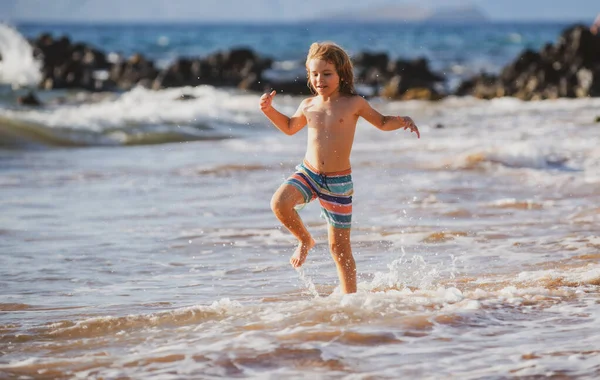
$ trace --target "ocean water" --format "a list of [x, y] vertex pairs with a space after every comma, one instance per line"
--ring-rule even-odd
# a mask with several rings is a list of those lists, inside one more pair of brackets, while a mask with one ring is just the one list
[[[62, 92], [39, 93], [49, 105], [39, 109], [21, 108], [13, 100], [27, 89], [13, 88], [5, 77], [0, 96], [0, 379], [193, 379], [240, 378], [274, 379], [521, 378], [597, 378], [600, 374], [600, 233], [600, 151], [598, 147], [600, 99], [566, 99], [530, 102], [504, 98], [489, 101], [451, 97], [438, 102], [370, 100], [384, 114], [413, 116], [421, 131], [421, 140], [405, 131], [383, 132], [360, 120], [351, 159], [355, 186], [352, 244], [359, 275], [358, 294], [342, 295], [327, 247], [326, 225], [314, 203], [300, 212], [318, 243], [299, 272], [287, 263], [296, 243], [280, 226], [268, 207], [271, 195], [304, 156], [306, 130], [290, 137], [277, 132], [259, 111], [257, 94], [204, 86], [153, 91], [140, 88], [117, 94]], [[131, 32], [144, 34], [149, 41], [170, 41], [156, 59], [193, 51], [208, 51], [243, 41], [277, 40], [273, 43], [254, 42], [276, 52], [281, 61], [299, 59], [310, 39], [337, 39], [360, 51], [359, 40], [318, 31], [324, 25], [290, 37], [290, 30], [256, 36], [240, 26], [205, 27], [214, 43], [202, 43], [196, 33], [169, 49], [192, 26], [149, 28], [156, 38], [129, 25]], [[561, 25], [485, 26], [472, 38], [488, 41], [479, 34], [514, 36], [500, 56], [509, 62], [522, 46], [554, 41]], [[115, 50], [151, 50], [131, 36], [98, 26], [54, 27], [75, 37]], [[456, 51], [467, 70], [476, 71], [480, 62], [502, 62], [476, 42], [472, 56], [445, 42], [448, 34], [406, 25], [431, 33], [422, 51]], [[0, 28], [2, 57], [24, 56], [24, 38], [50, 27], [18, 25], [16, 34]], [[382, 48], [394, 55], [403, 53], [401, 33], [396, 42], [382, 28]], [[35, 78], [35, 63], [15, 68], [7, 58], [1, 68], [13, 67], [11, 77]], [[290, 115], [302, 98], [278, 95], [274, 105]], [[365, 26], [354, 35], [376, 33]], [[190, 101], [175, 100], [183, 94], [194, 95]]]

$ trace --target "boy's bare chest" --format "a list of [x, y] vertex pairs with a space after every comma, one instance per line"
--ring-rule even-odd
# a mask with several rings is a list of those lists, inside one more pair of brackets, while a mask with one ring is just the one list
[[321, 129], [330, 129], [345, 128], [356, 123], [357, 117], [352, 109], [348, 109], [347, 107], [311, 107], [304, 112], [309, 126], [315, 127]]

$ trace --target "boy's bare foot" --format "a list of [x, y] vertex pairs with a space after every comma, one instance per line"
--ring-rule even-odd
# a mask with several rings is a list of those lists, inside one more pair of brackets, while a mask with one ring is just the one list
[[295, 268], [299, 268], [305, 261], [309, 250], [315, 246], [316, 242], [312, 239], [307, 243], [300, 242], [296, 250], [290, 259], [290, 264]]

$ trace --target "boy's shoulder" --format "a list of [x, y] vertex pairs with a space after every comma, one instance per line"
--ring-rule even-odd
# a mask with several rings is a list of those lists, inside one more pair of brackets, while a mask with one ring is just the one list
[[360, 95], [356, 94], [346, 94], [341, 97], [341, 99], [343, 99], [347, 102], [354, 104], [359, 103], [366, 101], [364, 97]]
[[347, 96], [348, 101], [353, 107], [362, 108], [364, 104], [369, 102], [362, 96], [357, 94], [353, 95], [351, 95]]

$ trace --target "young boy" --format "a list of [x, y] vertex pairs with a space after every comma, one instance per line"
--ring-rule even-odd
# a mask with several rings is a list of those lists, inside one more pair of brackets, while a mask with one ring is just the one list
[[315, 96], [302, 101], [296, 113], [290, 118], [273, 108], [272, 103], [276, 90], [260, 97], [260, 108], [273, 124], [286, 135], [293, 135], [308, 125], [308, 144], [303, 163], [297, 166], [297, 171], [280, 186], [271, 200], [271, 208], [279, 220], [300, 242], [289, 262], [295, 269], [302, 265], [315, 242], [298, 215], [295, 207], [318, 198], [321, 205], [322, 213], [328, 223], [328, 237], [330, 250], [336, 265], [342, 293], [356, 293], [356, 268], [351, 249], [350, 238], [353, 187], [351, 175], [350, 156], [358, 118], [362, 117], [379, 129], [389, 131], [405, 128], [420, 136], [418, 129], [410, 117], [384, 116], [371, 107], [364, 98], [355, 94], [352, 62], [346, 52], [334, 43], [313, 43], [310, 47], [306, 62], [308, 85]]

